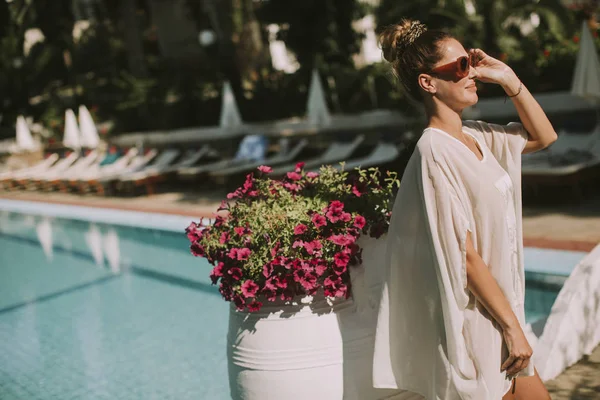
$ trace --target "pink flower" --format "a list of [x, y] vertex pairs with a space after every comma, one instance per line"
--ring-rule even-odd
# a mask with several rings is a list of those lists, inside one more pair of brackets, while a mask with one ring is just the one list
[[366, 223], [366, 219], [362, 216], [361, 215], [357, 215], [354, 220], [354, 226], [359, 229], [363, 229]]
[[242, 278], [242, 271], [241, 269], [237, 267], [232, 267], [234, 268], [229, 269], [228, 273], [232, 278], [233, 280], [238, 281]]
[[258, 291], [259, 287], [255, 282], [249, 279], [248, 279], [241, 285], [241, 289], [242, 293], [246, 298], [250, 297], [254, 297]]
[[349, 255], [345, 252], [339, 252], [334, 255], [334, 262], [336, 266], [345, 267], [348, 263], [350, 259]]
[[327, 221], [325, 217], [319, 214], [314, 214], [312, 218], [311, 219], [316, 229], [327, 225]]
[[251, 250], [247, 248], [232, 248], [227, 255], [228, 255], [228, 257], [234, 260], [243, 261], [247, 260], [251, 254]]
[[334, 223], [340, 220], [342, 216], [344, 204], [339, 201], [336, 200], [331, 202], [326, 213], [327, 218], [333, 223]]
[[311, 172], [313, 171], [306, 173], [306, 177], [311, 179], [315, 178], [319, 176], [319, 173], [315, 172]]
[[348, 222], [352, 219], [351, 214], [346, 212], [342, 212], [340, 216], [340, 219], [344, 222]]
[[278, 241], [272, 249], [271, 247], [270, 253], [272, 257], [275, 257], [280, 247], [281, 243]]
[[324, 279], [324, 292], [325, 296], [332, 297], [346, 297], [348, 293], [347, 290], [347, 286], [343, 283], [341, 277], [337, 276], [333, 279], [331, 275]]
[[320, 241], [318, 240], [314, 240], [310, 242], [304, 242], [304, 247], [308, 253], [308, 254], [312, 255], [316, 253], [320, 253], [319, 250], [322, 249], [322, 245]]
[[217, 211], [228, 210], [229, 208], [229, 204], [226, 200], [222, 200], [217, 210]]
[[301, 187], [301, 186], [295, 183], [284, 182], [283, 187], [285, 188], [292, 193], [296, 193], [300, 191]]
[[308, 228], [307, 227], [307, 226], [303, 224], [298, 224], [294, 229], [294, 234], [296, 235], [300, 235], [306, 232]]
[[201, 245], [197, 243], [193, 243], [190, 248], [192, 254], [197, 257], [204, 257], [206, 254], [204, 249]]
[[332, 235], [327, 239], [337, 245], [344, 246], [346, 246], [355, 242], [355, 238], [351, 235]]
[[225, 217], [218, 215], [216, 215], [215, 218], [215, 220], [213, 224], [214, 227], [218, 227], [224, 224], [226, 219]]
[[287, 175], [287, 178], [293, 181], [297, 181], [301, 180], [302, 176], [297, 172], [289, 172], [285, 175]]
[[230, 237], [230, 236], [229, 232], [223, 232], [220, 237], [219, 242], [221, 244], [225, 244], [229, 241]]
[[222, 269], [223, 271], [224, 264], [223, 262], [219, 262], [217, 266], [212, 270], [210, 274], [210, 278], [212, 282], [212, 284], [216, 284], [218, 280], [219, 277], [223, 276]]
[[189, 226], [185, 229], [185, 231], [190, 242], [194, 242], [198, 240], [202, 237], [202, 233], [201, 224], [196, 224], [195, 222], [191, 222]]
[[245, 308], [245, 299], [241, 296], [236, 294], [236, 295], [233, 296], [233, 301], [238, 311], [243, 311]]
[[242, 227], [234, 227], [234, 231], [237, 235], [241, 236], [249, 232], [250, 231], [246, 229], [248, 228]]
[[251, 253], [251, 250], [247, 248], [242, 248], [238, 250], [237, 255], [237, 259], [241, 261], [244, 261], [248, 259]]
[[267, 174], [272, 172], [272, 168], [268, 166], [266, 166], [262, 165], [258, 167], [258, 170], [263, 173]]
[[272, 274], [274, 268], [272, 263], [268, 263], [263, 266], [263, 275], [266, 279], [267, 278]]
[[236, 191], [227, 194], [226, 197], [228, 199], [234, 199], [240, 197], [240, 191], [238, 190], [234, 190]]
[[221, 283], [219, 287], [219, 291], [224, 299], [227, 301], [231, 301], [232, 300], [233, 292], [231, 286], [223, 281], [221, 281]]
[[301, 269], [294, 272], [294, 280], [299, 283], [300, 283], [303, 288], [308, 292], [312, 292], [316, 289], [315, 287], [317, 283], [317, 277], [311, 273]]
[[248, 304], [248, 308], [249, 312], [255, 312], [259, 311], [262, 306], [262, 303], [256, 300]]
[[360, 197], [364, 194], [368, 193], [367, 192], [367, 187], [365, 183], [363, 182], [358, 182], [353, 185], [352, 192], [355, 196]]
[[259, 195], [259, 191], [257, 190], [251, 190], [253, 191], [248, 191], [247, 194], [248, 197], [257, 197]]
[[298, 172], [300, 172], [305, 165], [305, 162], [298, 162], [295, 167], [295, 171]]
[[317, 259], [314, 262], [314, 270], [317, 275], [318, 276], [322, 276], [327, 269], [327, 264], [323, 261], [325, 260]]
[[277, 276], [273, 279], [276, 286], [281, 289], [286, 289], [288, 285], [287, 282], [286, 278], [281, 276]]

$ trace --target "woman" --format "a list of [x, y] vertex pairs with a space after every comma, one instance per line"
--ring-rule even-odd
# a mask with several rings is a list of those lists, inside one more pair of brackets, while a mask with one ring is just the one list
[[[532, 349], [524, 333], [524, 283], [520, 178], [521, 154], [541, 150], [555, 141], [557, 136], [546, 115], [524, 85], [507, 65], [477, 49], [467, 52], [457, 40], [445, 32], [430, 30], [418, 21], [403, 20], [400, 24], [388, 28], [381, 36], [382, 49], [408, 95], [423, 102], [429, 121], [405, 170], [394, 206], [386, 253], [386, 275], [378, 315], [373, 378], [375, 387], [405, 389], [430, 400], [450, 400], [549, 399], [548, 392], [531, 363]], [[476, 80], [501, 85], [516, 107], [522, 124], [494, 125], [479, 121], [461, 121], [462, 110], [478, 102]]]

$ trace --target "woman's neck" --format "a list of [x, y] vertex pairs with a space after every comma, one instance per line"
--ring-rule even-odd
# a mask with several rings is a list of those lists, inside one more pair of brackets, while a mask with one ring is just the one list
[[458, 138], [463, 138], [462, 129], [462, 119], [460, 114], [444, 105], [436, 107], [431, 113], [430, 112], [427, 126], [430, 127], [440, 129]]

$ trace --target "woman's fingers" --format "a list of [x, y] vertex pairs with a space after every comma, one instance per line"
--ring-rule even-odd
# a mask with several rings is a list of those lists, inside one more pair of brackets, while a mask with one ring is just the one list
[[519, 358], [515, 360], [515, 361], [512, 365], [508, 367], [507, 371], [507, 375], [511, 376], [515, 375], [523, 369], [524, 367], [523, 365], [525, 361], [524, 360]]
[[507, 359], [502, 365], [501, 367], [501, 371], [504, 371], [514, 363], [517, 357], [511, 354]]

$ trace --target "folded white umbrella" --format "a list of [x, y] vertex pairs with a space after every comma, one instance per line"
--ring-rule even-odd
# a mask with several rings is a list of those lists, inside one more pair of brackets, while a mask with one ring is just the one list
[[74, 112], [70, 109], [67, 109], [65, 113], [65, 126], [63, 138], [63, 145], [78, 151], [81, 147], [81, 143], [79, 130]]
[[96, 148], [99, 143], [99, 138], [96, 126], [89, 111], [85, 105], [81, 105], [79, 108], [79, 126], [81, 137], [81, 147], [90, 148]]
[[571, 92], [573, 95], [582, 97], [596, 104], [600, 101], [600, 62], [598, 58], [596, 47], [586, 21], [582, 22], [582, 30], [580, 44], [580, 48], [578, 54], [572, 83]]

